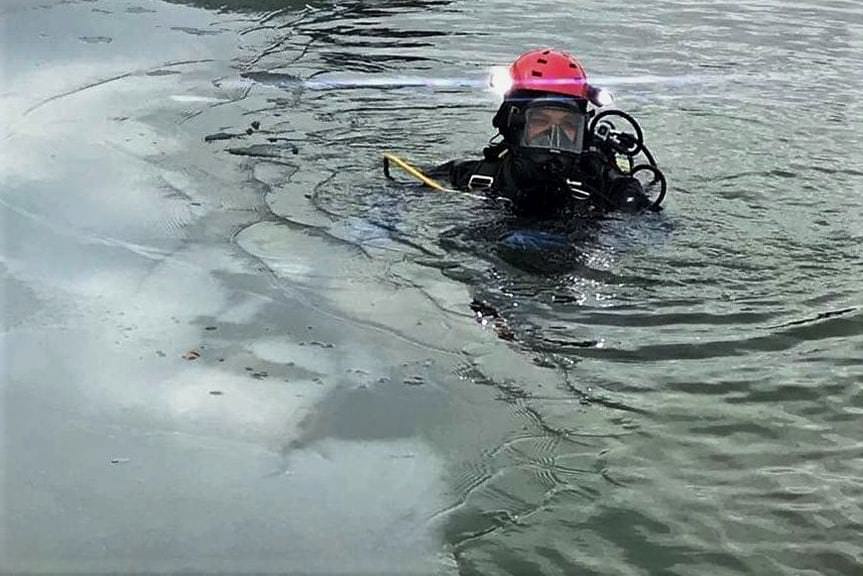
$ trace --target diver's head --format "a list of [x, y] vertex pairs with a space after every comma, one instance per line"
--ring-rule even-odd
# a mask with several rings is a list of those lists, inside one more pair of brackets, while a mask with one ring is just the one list
[[572, 176], [585, 145], [588, 127], [588, 106], [593, 90], [587, 80], [587, 75], [581, 63], [568, 53], [551, 49], [540, 49], [528, 52], [517, 58], [509, 68], [510, 87], [504, 95], [504, 101], [493, 120], [512, 156], [512, 174], [525, 199], [545, 205], [555, 205], [565, 196], [565, 181]]

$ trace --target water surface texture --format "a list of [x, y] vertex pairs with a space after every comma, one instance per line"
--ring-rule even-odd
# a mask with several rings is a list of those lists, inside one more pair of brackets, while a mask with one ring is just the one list
[[[0, 184], [3, 412], [1, 570], [8, 572], [552, 575], [767, 574], [863, 574], [863, 114], [863, 9], [855, 2], [591, 2], [414, 0], [315, 2], [236, 0], [9, 2], [1, 6], [3, 73]], [[424, 166], [476, 155], [492, 135], [490, 121], [499, 101], [481, 86], [488, 69], [541, 44], [570, 49], [640, 122], [671, 185], [664, 212], [553, 226], [515, 220], [501, 207], [467, 195], [438, 193], [381, 173], [381, 153], [397, 152]]]

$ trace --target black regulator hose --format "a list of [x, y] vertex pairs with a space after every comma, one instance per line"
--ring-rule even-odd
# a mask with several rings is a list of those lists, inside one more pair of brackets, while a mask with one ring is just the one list
[[595, 115], [591, 121], [588, 129], [591, 139], [598, 139], [596, 131], [600, 121], [605, 118], [612, 116], [620, 117], [627, 121], [633, 128], [635, 132], [634, 140], [631, 135], [617, 134], [629, 137], [620, 143], [626, 147], [620, 152], [629, 156], [636, 156], [641, 152], [644, 147], [644, 139], [643, 132], [639, 124], [632, 116], [625, 112], [618, 110], [605, 110]]
[[659, 182], [660, 186], [660, 190], [658, 195], [649, 208], [650, 209], [655, 211], [659, 210], [661, 204], [666, 196], [667, 188], [667, 182], [663, 173], [653, 164], [641, 164], [634, 167], [630, 174], [630, 176], [634, 178], [637, 173], [643, 171], [650, 171], [653, 175], [653, 180], [647, 185], [651, 185]]
[[[653, 179], [650, 184], [660, 182], [660, 193], [654, 201], [650, 208], [654, 210], [658, 210], [666, 195], [667, 187], [667, 182], [663, 172], [659, 169], [654, 157], [650, 152], [646, 145], [644, 145], [642, 151], [649, 163], [640, 165], [630, 169], [630, 174], [633, 175], [640, 170], [650, 170], [653, 174]], [[632, 162], [632, 158], [630, 158], [630, 167]]]
[[649, 162], [653, 167], [658, 169], [657, 163], [656, 162], [653, 156], [648, 149], [646, 145], [644, 145], [642, 151]]
[[[639, 172], [646, 171], [651, 172], [653, 179], [648, 185], [659, 183], [660, 188], [659, 194], [650, 206], [650, 210], [658, 210], [667, 193], [667, 182], [665, 176], [659, 168], [654, 157], [646, 146], [642, 129], [634, 117], [625, 112], [618, 110], [605, 110], [593, 116], [588, 129], [591, 139], [600, 141], [626, 157], [629, 165], [629, 175], [633, 177]], [[613, 116], [619, 117], [629, 123], [635, 132], [635, 136], [622, 132], [609, 133], [604, 136], [597, 134], [597, 130], [603, 120], [609, 125], [611, 129], [616, 131], [616, 126], [606, 119]], [[640, 154], [644, 154], [648, 162], [634, 166], [634, 158]]]

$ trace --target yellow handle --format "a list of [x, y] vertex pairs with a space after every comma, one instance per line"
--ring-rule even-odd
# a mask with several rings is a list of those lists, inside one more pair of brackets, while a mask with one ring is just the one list
[[384, 153], [384, 158], [395, 164], [424, 184], [434, 189], [441, 191], [449, 191], [448, 189], [436, 181], [428, 177], [419, 170], [404, 160], [392, 154]]

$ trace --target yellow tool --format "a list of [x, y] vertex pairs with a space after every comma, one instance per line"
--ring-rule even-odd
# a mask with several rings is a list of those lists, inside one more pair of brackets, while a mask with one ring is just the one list
[[390, 153], [384, 153], [384, 173], [386, 177], [392, 179], [389, 170], [390, 162], [395, 164], [409, 174], [427, 186], [440, 191], [449, 192], [450, 190], [433, 179], [425, 175], [421, 171], [404, 160]]

